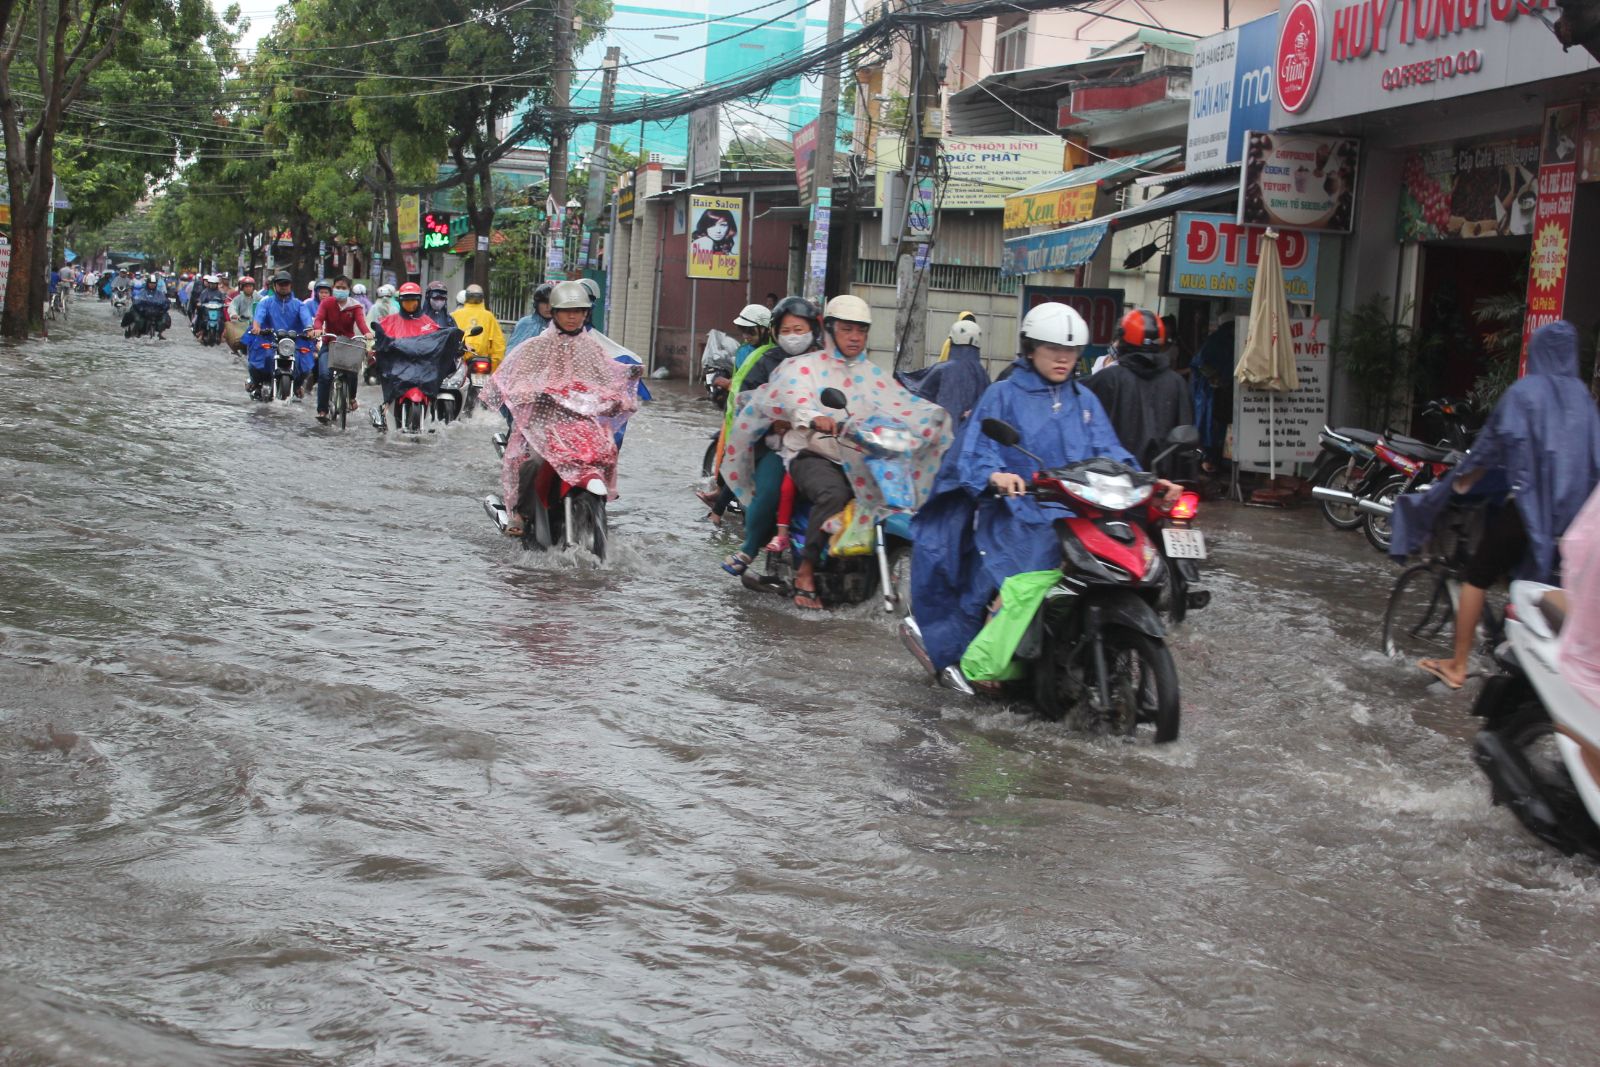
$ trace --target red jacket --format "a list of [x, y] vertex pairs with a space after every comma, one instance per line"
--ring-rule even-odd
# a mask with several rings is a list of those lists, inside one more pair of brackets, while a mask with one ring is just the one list
[[438, 331], [442, 327], [435, 321], [420, 311], [415, 315], [409, 317], [400, 312], [396, 312], [383, 318], [377, 325], [386, 336], [394, 338], [418, 336]]
[[343, 309], [334, 297], [327, 297], [319, 304], [314, 320], [314, 327], [322, 328], [334, 336], [348, 338], [365, 335], [369, 332], [363, 309], [353, 299], [348, 302], [349, 306]]

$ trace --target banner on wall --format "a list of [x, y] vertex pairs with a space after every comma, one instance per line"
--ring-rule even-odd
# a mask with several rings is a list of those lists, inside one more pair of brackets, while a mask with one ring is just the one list
[[421, 197], [414, 195], [398, 197], [398, 238], [401, 249], [407, 251], [415, 251], [419, 248], [421, 240], [420, 218], [421, 212]]
[[1571, 246], [1573, 203], [1577, 174], [1577, 144], [1581, 105], [1570, 104], [1547, 109], [1542, 129], [1541, 150], [1528, 277], [1527, 302], [1519, 376], [1526, 371], [1527, 341], [1536, 329], [1562, 318]]
[[[1061, 138], [1046, 136], [1006, 136], [968, 139], [946, 138], [939, 141], [939, 154], [949, 179], [943, 186], [940, 207], [946, 210], [990, 208], [1004, 208], [1004, 197], [1062, 173], [1065, 143]], [[905, 168], [906, 147], [900, 137], [886, 134], [878, 139], [876, 196], [872, 207], [884, 208], [888, 176]]]
[[1241, 161], [1245, 134], [1248, 130], [1269, 128], [1271, 116], [1274, 54], [1277, 38], [1278, 13], [1274, 13], [1196, 42], [1194, 46], [1189, 119], [1187, 128], [1185, 170], [1203, 170]]
[[691, 229], [688, 238], [687, 269], [688, 277], [728, 280], [738, 280], [741, 275], [741, 232], [744, 202], [742, 198], [694, 195], [689, 196], [689, 214]]
[[1436, 147], [1412, 154], [1403, 164], [1397, 235], [1400, 242], [1456, 238], [1476, 238], [1530, 234], [1537, 191], [1539, 144], [1537, 135], [1520, 138], [1466, 143]]
[[792, 147], [800, 206], [809, 206], [812, 195], [812, 172], [817, 149], [818, 120], [814, 119], [796, 132], [792, 141]]

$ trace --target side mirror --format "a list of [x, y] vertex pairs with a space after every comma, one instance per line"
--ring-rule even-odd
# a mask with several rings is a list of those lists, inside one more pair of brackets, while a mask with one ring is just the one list
[[483, 326], [480, 324], [475, 324], [466, 336], [471, 337], [477, 336], [483, 333]]
[[847, 397], [837, 388], [830, 387], [823, 390], [821, 394], [821, 403], [826, 407], [837, 410], [845, 410], [847, 406]]
[[982, 432], [991, 439], [1003, 445], [1010, 446], [1017, 446], [1021, 440], [1021, 434], [1015, 427], [1001, 419], [991, 418], [985, 418], [980, 424]]
[[1200, 436], [1196, 426], [1185, 424], [1183, 425], [1175, 426], [1169, 434], [1167, 440], [1169, 444], [1184, 448], [1196, 446], [1200, 441]]

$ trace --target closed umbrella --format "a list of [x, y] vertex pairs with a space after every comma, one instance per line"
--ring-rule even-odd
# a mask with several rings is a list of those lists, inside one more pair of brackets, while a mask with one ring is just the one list
[[1269, 406], [1269, 466], [1272, 476], [1276, 477], [1274, 394], [1298, 390], [1299, 382], [1290, 333], [1290, 321], [1276, 231], [1269, 228], [1263, 236], [1260, 246], [1258, 267], [1252, 298], [1247, 337], [1235, 373], [1236, 382], [1248, 388], [1267, 391]]

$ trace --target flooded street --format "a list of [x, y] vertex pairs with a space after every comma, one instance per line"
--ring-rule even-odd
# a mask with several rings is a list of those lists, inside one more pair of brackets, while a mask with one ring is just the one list
[[1600, 870], [1540, 848], [1497, 808], [1469, 755], [1471, 693], [1449, 694], [1375, 651], [1391, 565], [1313, 513], [1203, 506], [1214, 602], [1173, 639], [1184, 693], [1183, 740], [1161, 749], [1082, 739], [1052, 724], [932, 689], [872, 605], [821, 618], [745, 591], [716, 566], [732, 545], [702, 522], [691, 490], [715, 413], [670, 385], [628, 428], [609, 562], [528, 555], [497, 534], [477, 502], [498, 480], [485, 418], [414, 441], [381, 439], [360, 413], [345, 432], [317, 427], [307, 403], [254, 405], [232, 357], [175, 332], [165, 345], [124, 342], [105, 306], [81, 300], [53, 340], [0, 349], [0, 810], [0, 1064], [1394, 1064], [1600, 1063]]

